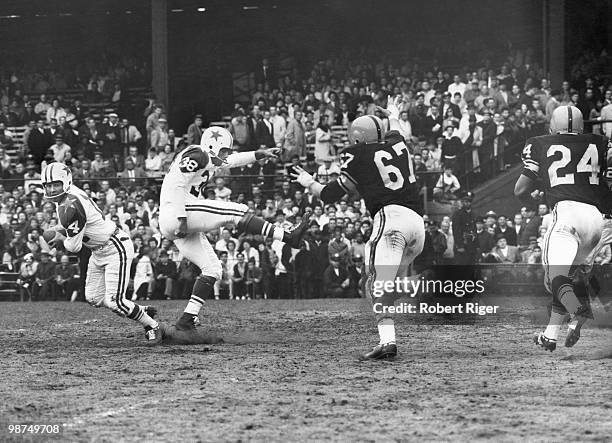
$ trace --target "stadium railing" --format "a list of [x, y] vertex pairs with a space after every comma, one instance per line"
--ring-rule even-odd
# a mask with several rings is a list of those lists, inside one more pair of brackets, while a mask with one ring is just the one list
[[9, 298], [11, 299], [16, 296], [21, 292], [19, 290], [20, 286], [17, 281], [19, 277], [19, 274], [15, 272], [0, 272], [0, 298]]

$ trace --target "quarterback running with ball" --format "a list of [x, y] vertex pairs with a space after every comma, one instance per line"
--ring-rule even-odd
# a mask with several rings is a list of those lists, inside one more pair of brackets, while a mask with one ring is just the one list
[[141, 306], [125, 298], [126, 291], [129, 280], [130, 267], [134, 256], [134, 249], [129, 234], [120, 229], [111, 221], [105, 219], [103, 213], [84, 191], [72, 184], [72, 172], [66, 164], [54, 162], [45, 167], [41, 173], [45, 199], [55, 203], [59, 222], [57, 231], [46, 231], [43, 235], [52, 248], [62, 241], [66, 250], [75, 253], [80, 251], [84, 245], [92, 251], [89, 261], [85, 285], [85, 297], [88, 303], [96, 307], [104, 306], [117, 314], [139, 322], [144, 326], [146, 340], [157, 344], [163, 336], [157, 321], [153, 319], [156, 313], [155, 307]]
[[[310, 174], [300, 167], [295, 167], [294, 179], [326, 204], [340, 200], [346, 194], [358, 192], [364, 199], [368, 210], [373, 217], [372, 235], [365, 246], [367, 279], [364, 291], [374, 304], [377, 300], [375, 288], [383, 287], [385, 283], [394, 281], [402, 267], [410, 265], [423, 249], [425, 237], [423, 218], [413, 210], [418, 195], [411, 157], [404, 139], [399, 132], [399, 117], [398, 102], [389, 98], [387, 110], [378, 108], [389, 117], [390, 132], [385, 133], [381, 119], [370, 115], [358, 117], [351, 125], [347, 134], [351, 145], [344, 150], [342, 155], [344, 161], [339, 179], [326, 185], [316, 182]], [[373, 350], [363, 355], [364, 359], [383, 359], [396, 357], [396, 351], [394, 319], [386, 312], [377, 315], [380, 342]]]
[[178, 331], [194, 331], [199, 322], [198, 316], [205, 299], [214, 297], [214, 286], [216, 281], [221, 278], [222, 266], [220, 261], [205, 234], [228, 224], [235, 224], [239, 231], [271, 238], [288, 243], [294, 248], [298, 248], [310, 218], [305, 214], [301, 223], [291, 231], [287, 231], [249, 213], [246, 205], [232, 202], [204, 199], [204, 189], [218, 168], [224, 166], [232, 168], [247, 165], [264, 158], [277, 157], [279, 149], [275, 148], [243, 153], [233, 153], [233, 138], [227, 129], [220, 127], [209, 127], [203, 132], [200, 145], [190, 145], [177, 155], [163, 181], [160, 198], [160, 230], [165, 237], [173, 241], [183, 256], [200, 268], [201, 274], [195, 281], [190, 299], [181, 317], [175, 325]]

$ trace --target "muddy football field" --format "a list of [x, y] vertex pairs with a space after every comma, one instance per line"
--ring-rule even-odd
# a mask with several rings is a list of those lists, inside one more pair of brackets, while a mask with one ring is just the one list
[[[433, 315], [416, 321], [408, 315], [397, 318], [399, 355], [395, 361], [361, 362], [357, 356], [378, 341], [374, 318], [367, 300], [295, 300], [209, 301], [201, 318], [203, 323], [227, 339], [225, 344], [186, 346], [171, 345], [146, 346], [140, 326], [104, 310], [93, 308], [84, 303], [0, 303], [0, 426], [0, 441], [319, 441], [323, 440], [346, 441], [608, 441], [612, 436], [611, 330], [590, 325], [575, 348], [559, 348], [553, 353], [546, 353], [531, 342], [539, 309], [517, 296], [513, 309], [500, 316], [487, 316], [468, 322]], [[59, 425], [59, 434], [9, 433], [9, 424]], [[162, 321], [174, 322], [186, 301], [156, 301]]]

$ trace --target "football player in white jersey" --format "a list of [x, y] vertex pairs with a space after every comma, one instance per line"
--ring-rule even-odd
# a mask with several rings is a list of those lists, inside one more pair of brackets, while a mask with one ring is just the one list
[[243, 153], [232, 153], [233, 139], [229, 131], [221, 127], [209, 127], [203, 133], [200, 145], [190, 145], [177, 155], [163, 181], [160, 198], [160, 212], [159, 223], [162, 234], [173, 241], [182, 254], [201, 269], [201, 275], [196, 279], [189, 302], [183, 314], [176, 324], [176, 329], [182, 331], [192, 330], [199, 324], [198, 316], [205, 299], [214, 297], [214, 286], [216, 281], [221, 278], [222, 268], [220, 261], [204, 233], [217, 229], [230, 223], [234, 223], [239, 231], [272, 238], [288, 243], [294, 248], [298, 248], [302, 236], [308, 225], [309, 217], [304, 215], [302, 222], [291, 231], [287, 231], [247, 212], [248, 208], [245, 204], [214, 200], [205, 200], [203, 191], [219, 166], [236, 167], [247, 165], [264, 158], [277, 157], [279, 149], [275, 148]]
[[161, 340], [162, 334], [158, 322], [152, 318], [156, 312], [155, 307], [141, 306], [125, 298], [131, 263], [134, 256], [134, 250], [129, 234], [120, 229], [111, 221], [105, 219], [103, 213], [84, 191], [72, 184], [72, 172], [66, 164], [54, 162], [44, 168], [41, 175], [45, 198], [55, 203], [58, 217], [58, 232], [52, 241], [51, 248], [60, 241], [68, 251], [76, 253], [84, 246], [92, 251], [88, 267], [85, 286], [85, 298], [92, 305], [96, 307], [104, 306], [121, 316], [125, 316], [142, 324], [145, 329], [145, 337], [149, 342], [156, 343]]

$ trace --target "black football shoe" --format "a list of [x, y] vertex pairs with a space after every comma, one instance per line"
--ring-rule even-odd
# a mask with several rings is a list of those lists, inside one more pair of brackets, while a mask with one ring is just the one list
[[190, 314], [183, 313], [179, 320], [176, 322], [175, 326], [177, 330], [182, 330], [184, 331], [194, 329], [200, 325], [199, 316]]
[[556, 340], [552, 339], [549, 338], [545, 336], [544, 332], [541, 332], [534, 334], [533, 340], [536, 345], [540, 346], [544, 349], [551, 352], [555, 350], [556, 348]]
[[397, 347], [395, 343], [390, 343], [386, 344], [380, 344], [373, 348], [373, 350], [369, 352], [362, 355], [361, 358], [363, 360], [373, 360], [392, 359], [396, 357], [397, 353]]

